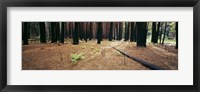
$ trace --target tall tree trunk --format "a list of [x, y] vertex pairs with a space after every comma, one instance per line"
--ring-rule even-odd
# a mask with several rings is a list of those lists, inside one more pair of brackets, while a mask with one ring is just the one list
[[178, 23], [177, 21], [175, 26], [176, 34], [176, 47], [174, 48], [178, 49]]
[[73, 44], [79, 44], [79, 40], [78, 33], [79, 35], [78, 31], [79, 32], [78, 28], [79, 24], [79, 22], [75, 22], [75, 29], [73, 31]]
[[22, 25], [22, 35], [23, 45], [28, 45], [28, 22], [23, 22]]
[[130, 23], [129, 22], [125, 22], [125, 35], [124, 33], [125, 38], [124, 36], [125, 40], [123, 41], [128, 41], [129, 39], [129, 35], [130, 27]]
[[146, 47], [146, 43], [147, 33], [147, 22], [138, 22], [136, 23], [137, 29], [137, 46]]
[[162, 37], [163, 32], [161, 31], [163, 31], [162, 26], [163, 28], [163, 23], [161, 23], [161, 30], [159, 32], [159, 42], [161, 45]]
[[151, 42], [156, 43], [157, 43], [157, 39], [156, 38], [157, 34], [156, 29], [156, 22], [153, 22], [152, 25], [152, 33]]
[[51, 22], [51, 43], [57, 42], [56, 41], [56, 34], [55, 29], [56, 31], [55, 27], [56, 29], [56, 23], [55, 22]]
[[135, 29], [136, 31], [135, 27], [135, 23], [133, 22], [131, 22], [131, 31], [130, 40], [131, 42], [135, 41], [136, 36]]
[[130, 22], [128, 22], [127, 35], [127, 41], [129, 41], [130, 37], [129, 39], [130, 31]]
[[121, 22], [119, 22], [119, 40], [122, 40], [122, 36], [123, 28], [123, 23]]
[[155, 35], [156, 39], [155, 37], [155, 42], [153, 43], [158, 43], [158, 38], [160, 31], [160, 26], [161, 22], [158, 22], [157, 27], [156, 37]]
[[136, 42], [137, 40], [137, 32], [136, 21], [134, 24], [134, 33], [133, 31], [134, 36], [133, 41]]
[[64, 32], [65, 26], [64, 28], [65, 23], [63, 22], [61, 22], [61, 40], [60, 38], [61, 43], [64, 43]]
[[84, 33], [85, 31], [84, 38], [85, 42], [87, 42], [88, 36], [88, 29], [87, 25], [88, 23], [86, 21], [84, 27], [85, 25], [85, 29]]
[[27, 34], [29, 40], [30, 38], [30, 26], [31, 28], [30, 23], [29, 21], [27, 24]]
[[49, 25], [50, 27], [49, 22], [45, 22], [45, 27], [46, 33], [46, 37], [47, 43], [50, 39], [50, 29]]
[[73, 24], [72, 22], [69, 22], [69, 38], [72, 38], [72, 36]]
[[97, 35], [97, 44], [101, 44], [102, 38], [102, 22], [98, 22], [98, 26]]
[[115, 32], [116, 30], [115, 35], [115, 40], [118, 40], [118, 24], [117, 23], [119, 22], [115, 22]]
[[115, 26], [115, 22], [113, 22], [113, 38], [115, 41], [116, 33]]
[[126, 21], [125, 23], [125, 30], [124, 37], [124, 41], [127, 41], [127, 31], [128, 29], [127, 28], [128, 26]]
[[92, 40], [93, 36], [93, 22], [90, 22], [90, 35], [89, 40]]
[[166, 36], [167, 25], [167, 21], [165, 24], [165, 27], [163, 35], [162, 43], [164, 46], [165, 34]]
[[111, 22], [110, 25], [109, 37], [109, 41], [112, 41], [113, 35], [113, 22]]
[[56, 22], [56, 42], [59, 41], [60, 41], [60, 23], [58, 22]]
[[82, 22], [80, 22], [79, 27], [79, 37], [81, 41], [83, 38], [83, 29]]
[[65, 38], [67, 38], [69, 33], [68, 32], [68, 27], [69, 29], [68, 22], [65, 22], [64, 29], [64, 34], [65, 32], [64, 37]]
[[40, 27], [40, 42], [42, 43], [46, 43], [46, 33], [45, 26], [45, 22], [41, 22], [39, 23]]

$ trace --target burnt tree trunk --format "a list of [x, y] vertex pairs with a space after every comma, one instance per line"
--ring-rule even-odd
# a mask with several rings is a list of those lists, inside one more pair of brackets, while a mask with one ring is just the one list
[[177, 21], [175, 26], [176, 34], [176, 47], [174, 48], [178, 49], [178, 23]]
[[113, 35], [113, 22], [111, 22], [110, 25], [109, 37], [109, 41], [112, 41]]
[[120, 22], [119, 23], [119, 40], [122, 40], [122, 38], [123, 26], [122, 24], [124, 23]]
[[147, 22], [138, 22], [136, 23], [137, 29], [137, 46], [146, 47], [146, 43], [147, 33]]
[[88, 30], [87, 23], [86, 21], [84, 26], [85, 28], [84, 34], [85, 32], [84, 37], [85, 42], [87, 42], [88, 36]]
[[59, 22], [56, 22], [56, 29], [55, 27], [56, 31], [56, 42], [59, 41], [60, 41], [60, 26]]
[[45, 22], [41, 22], [39, 23], [40, 29], [40, 42], [42, 43], [46, 43], [46, 33], [45, 26]]
[[131, 42], [135, 41], [136, 36], [136, 32], [135, 29], [136, 31], [135, 27], [135, 23], [133, 22], [131, 22], [131, 31], [130, 40]]
[[28, 45], [28, 22], [23, 22], [22, 25], [22, 35], [23, 45]]
[[128, 22], [127, 35], [127, 40], [128, 42], [130, 38], [129, 34], [130, 36], [130, 22]]
[[156, 22], [153, 22], [152, 25], [152, 33], [151, 42], [156, 43], [157, 43], [157, 39], [156, 38], [157, 34], [156, 29]]
[[102, 38], [102, 23], [100, 22], [98, 22], [98, 26], [97, 35], [97, 44], [101, 44]]
[[94, 23], [90, 22], [90, 35], [89, 40], [92, 40], [93, 36], [93, 24]]
[[75, 29], [71, 32], [73, 32], [73, 44], [76, 44], [74, 45], [79, 44], [79, 40], [78, 33], [79, 35], [78, 31], [79, 32], [78, 28], [79, 24], [78, 22], [75, 22]]
[[64, 32], [65, 26], [64, 28], [65, 23], [63, 21], [61, 24], [61, 40], [60, 38], [61, 43], [64, 43]]
[[153, 43], [158, 43], [158, 38], [160, 31], [160, 24], [162, 23], [158, 22], [157, 27], [156, 37], [155, 35], [156, 39], [155, 37], [155, 42]]
[[165, 24], [165, 27], [163, 35], [162, 44], [164, 44], [165, 36], [167, 28], [167, 21]]
[[56, 23], [55, 22], [51, 22], [51, 43], [57, 42], [56, 41], [56, 31], [55, 33]]
[[127, 41], [127, 25], [128, 27], [127, 22], [125, 22], [125, 30], [124, 37], [124, 41]]
[[83, 30], [83, 22], [80, 22], [79, 27], [79, 37], [81, 41], [83, 38], [83, 33], [84, 35]]
[[72, 36], [73, 24], [72, 22], [69, 22], [68, 26], [69, 24], [69, 38], [72, 38]]
[[159, 42], [161, 45], [162, 37], [163, 31], [162, 33], [163, 29], [162, 26], [163, 28], [163, 23], [161, 23], [161, 30], [159, 32]]

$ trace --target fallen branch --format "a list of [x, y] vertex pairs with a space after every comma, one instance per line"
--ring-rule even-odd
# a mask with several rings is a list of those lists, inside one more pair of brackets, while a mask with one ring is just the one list
[[153, 70], [166, 70], [162, 68], [148, 62], [137, 58], [129, 55], [125, 53], [114, 47], [112, 48], [116, 50], [117, 50], [117, 51], [131, 59], [136, 61], [149, 68]]

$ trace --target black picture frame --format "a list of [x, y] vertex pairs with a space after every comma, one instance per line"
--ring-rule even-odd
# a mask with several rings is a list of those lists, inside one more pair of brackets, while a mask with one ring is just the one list
[[[1, 92], [25, 92], [46, 91], [50, 92], [55, 91], [55, 92], [62, 91], [76, 92], [87, 91], [101, 91], [106, 92], [111, 91], [122, 92], [198, 92], [200, 91], [199, 82], [200, 73], [199, 72], [199, 48], [200, 44], [199, 39], [200, 31], [199, 33], [200, 27], [200, 0], [97, 0], [45, 0], [1, 0], [0, 3], [0, 57], [0, 88]], [[185, 86], [179, 85], [132, 85], [134, 86], [126, 85], [117, 85], [119, 86], [111, 85], [86, 85], [88, 86], [79, 85], [75, 86], [71, 85], [62, 86], [58, 85], [54, 85], [50, 86], [46, 85], [38, 86], [40, 85], [19, 85], [21, 86], [13, 85], [7, 85], [7, 7], [69, 7], [67, 6], [74, 7], [87, 7], [91, 6], [92, 7], [193, 7], [193, 23], [194, 21], [193, 30], [193, 59], [194, 57], [193, 64], [193, 75], [194, 73], [193, 84], [195, 85], [183, 85]]]

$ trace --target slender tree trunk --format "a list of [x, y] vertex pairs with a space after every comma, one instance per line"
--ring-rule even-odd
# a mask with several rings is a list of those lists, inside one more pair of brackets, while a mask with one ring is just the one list
[[[45, 26], [46, 34], [46, 39], [48, 43], [50, 39], [50, 29], [49, 25], [50, 27], [49, 22], [45, 22]], [[32, 34], [32, 33], [31, 32], [31, 34]]]
[[138, 22], [136, 23], [137, 29], [137, 46], [146, 47], [146, 43], [147, 33], [147, 22]]
[[163, 29], [162, 30], [163, 23], [161, 23], [161, 30], [159, 32], [159, 42], [161, 45], [162, 37], [163, 31], [162, 33]]
[[115, 23], [115, 28], [116, 34], [115, 32], [116, 37], [115, 35], [115, 40], [118, 40], [118, 25], [116, 21]]
[[45, 22], [41, 22], [39, 23], [40, 27], [40, 42], [42, 43], [46, 43], [46, 35], [45, 26]]
[[134, 24], [134, 28], [133, 35], [134, 33], [133, 41], [136, 42], [137, 40], [137, 32], [136, 21]]
[[64, 38], [67, 38], [68, 36], [68, 29], [69, 31], [68, 27], [69, 29], [68, 22], [65, 22], [65, 23], [64, 27], [65, 25], [64, 31], [65, 35], [64, 33]]
[[115, 22], [113, 22], [113, 40], [117, 39], [116, 38], [116, 31], [115, 27], [115, 25], [116, 27]]
[[81, 41], [83, 38], [83, 29], [82, 22], [80, 22], [79, 27], [79, 37]]
[[178, 49], [178, 23], [177, 21], [175, 26], [176, 34], [176, 47], [174, 48]]
[[158, 38], [160, 31], [160, 24], [162, 23], [158, 22], [157, 27], [156, 37], [155, 35], [156, 39], [155, 37], [155, 42], [153, 43], [158, 43]]
[[84, 39], [86, 43], [87, 41], [88, 37], [88, 33], [87, 30], [88, 32], [87, 22], [85, 22], [85, 30]]
[[79, 35], [78, 31], [79, 32], [78, 30], [79, 22], [75, 22], [75, 30], [73, 30], [73, 44], [79, 44], [79, 40], [78, 33]]
[[65, 26], [64, 28], [65, 23], [63, 22], [61, 22], [61, 40], [60, 38], [61, 43], [64, 43], [64, 32]]
[[133, 22], [131, 22], [131, 31], [130, 40], [131, 42], [135, 41], [136, 36], [134, 32], [135, 32], [135, 23]]
[[119, 40], [122, 40], [122, 36], [123, 28], [123, 23], [121, 22], [119, 22]]
[[28, 27], [28, 22], [23, 22], [22, 25], [22, 35], [23, 45], [28, 45], [29, 44], [28, 41], [28, 29], [27, 31]]
[[125, 22], [125, 30], [124, 37], [124, 41], [127, 41], [127, 29], [128, 31], [127, 27], [127, 25], [128, 27], [127, 22]]
[[112, 41], [113, 35], [113, 22], [111, 22], [110, 25], [109, 37], [109, 41]]
[[164, 46], [165, 34], [166, 36], [167, 25], [167, 21], [165, 24], [165, 27], [163, 35], [162, 43]]
[[102, 22], [98, 22], [98, 26], [97, 35], [97, 44], [101, 44], [102, 38]]
[[151, 42], [156, 43], [157, 43], [157, 39], [156, 38], [157, 34], [156, 29], [156, 22], [153, 22], [152, 25], [152, 33]]
[[72, 34], [73, 26], [72, 22], [69, 22], [69, 38], [72, 38]]
[[129, 41], [130, 37], [129, 39], [130, 31], [130, 22], [128, 22], [127, 35], [127, 41]]
[[93, 24], [94, 23], [90, 22], [90, 36], [89, 40], [92, 40], [93, 36]]
[[27, 24], [27, 34], [29, 40], [30, 38], [30, 26], [31, 28], [30, 23], [29, 21]]
[[59, 41], [60, 41], [60, 23], [58, 22], [56, 22], [56, 42]]
[[130, 27], [130, 23], [129, 22], [125, 22], [125, 36], [124, 34], [125, 38], [124, 36], [125, 40], [123, 41], [128, 41], [129, 39], [129, 35]]
[[56, 31], [55, 33], [56, 23], [55, 22], [51, 22], [51, 43], [57, 42], [56, 41]]

